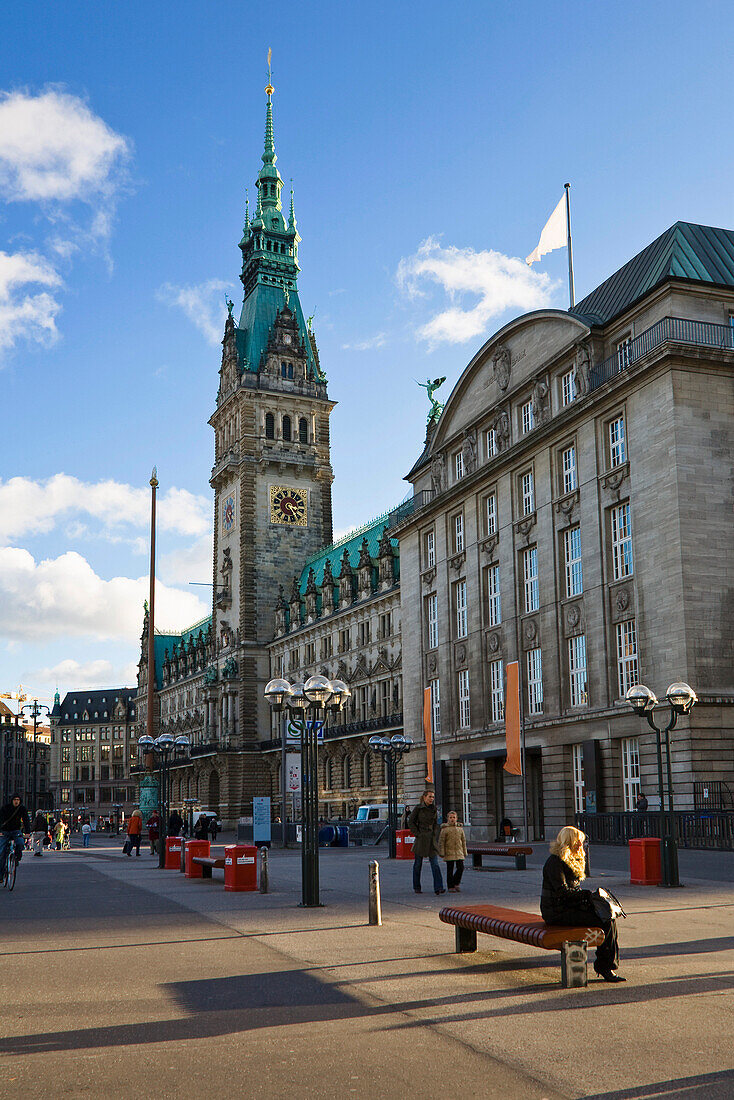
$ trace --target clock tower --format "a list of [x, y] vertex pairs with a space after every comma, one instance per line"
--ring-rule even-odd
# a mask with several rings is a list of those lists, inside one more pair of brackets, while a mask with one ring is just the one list
[[248, 803], [252, 793], [263, 793], [260, 741], [271, 739], [271, 713], [262, 693], [270, 674], [267, 644], [274, 635], [274, 614], [281, 586], [289, 585], [308, 558], [332, 541], [331, 482], [329, 419], [332, 407], [313, 332], [304, 319], [297, 288], [299, 238], [291, 189], [288, 217], [282, 207], [283, 182], [276, 166], [272, 104], [273, 88], [270, 78], [267, 85], [265, 139], [253, 218], [247, 206], [241, 248], [244, 298], [238, 322], [229, 301], [216, 406], [210, 420], [215, 435], [215, 457], [210, 482], [215, 492], [213, 635], [216, 659], [205, 671], [205, 713], [212, 740], [228, 746], [225, 783], [229, 786], [229, 802], [236, 802], [235, 786], [239, 785], [241, 802]]

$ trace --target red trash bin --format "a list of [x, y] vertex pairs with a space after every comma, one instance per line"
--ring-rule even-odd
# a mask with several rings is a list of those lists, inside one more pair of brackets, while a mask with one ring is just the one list
[[396, 830], [396, 858], [400, 860], [413, 860], [413, 846], [415, 838], [409, 830]]
[[164, 869], [180, 870], [181, 851], [183, 840], [179, 837], [167, 837]]
[[201, 865], [192, 862], [194, 856], [205, 857], [210, 857], [210, 841], [206, 840], [195, 840], [193, 839], [186, 842], [185, 849], [185, 878], [199, 878], [203, 877], [203, 869]]
[[662, 882], [661, 867], [661, 845], [660, 838], [654, 837], [635, 838], [629, 841], [630, 861], [630, 882], [634, 885], [658, 885]]
[[227, 845], [225, 849], [225, 891], [257, 891], [257, 848], [253, 845]]

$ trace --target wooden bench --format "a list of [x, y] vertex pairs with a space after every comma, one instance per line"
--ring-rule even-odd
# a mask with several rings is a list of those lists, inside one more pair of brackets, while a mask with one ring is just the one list
[[540, 915], [488, 905], [462, 907], [446, 907], [440, 910], [439, 918], [444, 922], [455, 926], [455, 949], [457, 953], [469, 953], [477, 950], [477, 936], [478, 932], [550, 950], [559, 950], [561, 954], [562, 987], [578, 987], [587, 985], [587, 948], [604, 942], [604, 931], [597, 927], [572, 927], [547, 925]]
[[472, 857], [472, 864], [474, 868], [481, 868], [483, 856], [488, 855], [499, 857], [514, 857], [516, 870], [526, 870], [526, 857], [534, 852], [532, 847], [513, 844], [474, 842], [468, 842], [467, 851]]
[[213, 868], [224, 869], [225, 865], [225, 857], [213, 858], [197, 856], [192, 856], [191, 862], [202, 866], [202, 878], [212, 878]]

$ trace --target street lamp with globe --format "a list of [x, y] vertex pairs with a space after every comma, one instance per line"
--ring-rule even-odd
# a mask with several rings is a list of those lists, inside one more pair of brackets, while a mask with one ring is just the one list
[[396, 858], [396, 831], [398, 826], [397, 803], [397, 764], [399, 759], [411, 750], [413, 743], [412, 739], [401, 734], [397, 733], [390, 738], [377, 735], [372, 736], [369, 740], [369, 747], [375, 752], [380, 754], [385, 761], [387, 774], [388, 806], [388, 854], [391, 859]]

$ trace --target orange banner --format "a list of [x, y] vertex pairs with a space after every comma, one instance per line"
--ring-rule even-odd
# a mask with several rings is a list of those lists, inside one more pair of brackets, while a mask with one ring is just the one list
[[427, 687], [424, 691], [423, 718], [423, 726], [426, 745], [427, 761], [427, 768], [426, 781], [433, 784], [433, 758], [432, 735], [431, 696], [431, 689]]
[[522, 776], [522, 765], [520, 715], [519, 680], [519, 666], [518, 662], [507, 663], [506, 671], [505, 718], [506, 750], [506, 760], [504, 764], [504, 770], [513, 775]]

